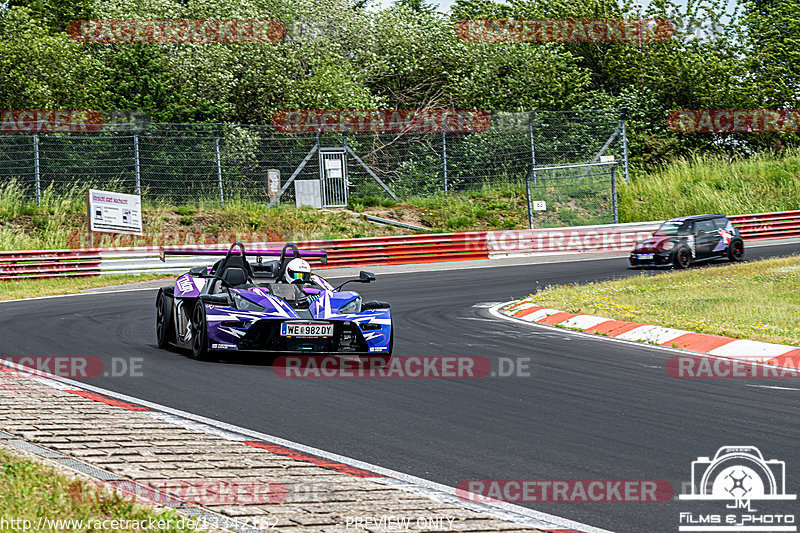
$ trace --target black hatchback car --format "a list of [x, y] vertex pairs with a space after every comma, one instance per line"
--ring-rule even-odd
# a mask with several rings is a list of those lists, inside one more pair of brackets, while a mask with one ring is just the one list
[[708, 214], [676, 218], [665, 221], [651, 237], [637, 243], [629, 258], [632, 267], [653, 266], [671, 266], [682, 269], [696, 262], [720, 258], [726, 258], [733, 262], [742, 260], [744, 256], [744, 245], [739, 231], [723, 214]]

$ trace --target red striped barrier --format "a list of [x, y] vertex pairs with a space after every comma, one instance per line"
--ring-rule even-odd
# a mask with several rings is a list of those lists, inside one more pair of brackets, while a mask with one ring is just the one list
[[0, 252], [0, 280], [10, 280], [22, 278], [42, 278], [98, 275], [100, 271], [101, 258], [99, 249], [88, 249], [86, 250], [41, 250]]
[[328, 263], [325, 267], [369, 266], [485, 259], [489, 258], [486, 232], [470, 232], [470, 233], [436, 234], [360, 239], [346, 239], [326, 241], [312, 241], [300, 243], [302, 248], [324, 248], [328, 253]]
[[[314, 263], [316, 268], [371, 266], [487, 259], [506, 256], [549, 253], [620, 252], [629, 251], [637, 241], [648, 237], [659, 226], [659, 221], [640, 223], [543, 229], [409, 235], [352, 239], [318, 240], [297, 243], [301, 249], [325, 249], [328, 253], [328, 264]], [[0, 280], [94, 275], [103, 272], [119, 273], [128, 270], [139, 272], [169, 269], [170, 265], [154, 264], [153, 260], [158, 254], [157, 248], [149, 247], [119, 249], [52, 250], [0, 252]], [[728, 217], [740, 230], [745, 241], [765, 239], [800, 237], [800, 210], [783, 212], [736, 215]], [[283, 243], [258, 243], [280, 248]]]
[[593, 252], [613, 252], [630, 251], [637, 241], [648, 238], [659, 226], [658, 222], [628, 224], [527, 230], [510, 230], [487, 232], [487, 246], [491, 258], [497, 257], [546, 253]]
[[744, 240], [755, 240], [779, 238], [787, 238], [800, 237], [800, 211], [793, 211], [751, 214], [743, 215], [733, 215], [728, 217], [731, 221], [740, 231]]

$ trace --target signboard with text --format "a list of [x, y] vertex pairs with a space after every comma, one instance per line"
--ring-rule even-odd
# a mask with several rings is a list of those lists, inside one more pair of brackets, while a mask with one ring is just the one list
[[142, 235], [141, 197], [137, 195], [126, 194], [96, 190], [88, 190], [87, 199], [89, 223], [89, 231], [94, 232], [109, 232]]

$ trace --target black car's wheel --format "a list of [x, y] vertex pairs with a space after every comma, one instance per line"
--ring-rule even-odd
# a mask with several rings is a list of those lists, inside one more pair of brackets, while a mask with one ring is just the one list
[[728, 257], [731, 262], [737, 262], [743, 260], [744, 256], [744, 249], [743, 242], [737, 239], [732, 242], [729, 246], [728, 251]]
[[677, 249], [674, 253], [674, 258], [673, 263], [676, 268], [680, 269], [684, 269], [689, 267], [691, 263], [691, 253], [688, 247], [682, 246]]
[[191, 350], [191, 354], [194, 359], [201, 360], [207, 360], [209, 351], [208, 348], [208, 333], [207, 328], [205, 307], [202, 301], [197, 299], [193, 308], [191, 319], [192, 345]]
[[170, 306], [169, 308], [168, 300], [165, 296], [162, 290], [159, 290], [156, 301], [156, 308], [157, 312], [156, 319], [156, 326], [157, 346], [160, 348], [167, 348], [172, 339], [174, 330]]

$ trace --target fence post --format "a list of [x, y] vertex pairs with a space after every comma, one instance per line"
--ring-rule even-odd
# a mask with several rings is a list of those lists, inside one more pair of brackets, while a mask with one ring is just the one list
[[615, 171], [617, 165], [611, 165], [611, 179], [612, 195], [613, 217], [613, 223], [616, 224], [618, 223], [618, 209], [617, 198], [616, 175]]
[[535, 148], [534, 141], [532, 124], [535, 117], [535, 113], [532, 113], [531, 118], [529, 122], [529, 131], [531, 151], [532, 165], [532, 172], [534, 185], [537, 185], [536, 167]]
[[534, 115], [532, 113], [529, 118], [529, 132], [531, 148], [532, 164], [531, 172], [525, 174], [526, 200], [528, 215], [528, 225], [529, 229], [532, 229], [532, 208], [530, 190], [530, 175], [533, 174], [535, 183], [535, 174], [536, 170], [535, 163], [535, 156], [533, 138], [532, 124]]
[[40, 205], [41, 199], [40, 174], [39, 155], [39, 151], [38, 134], [34, 132], [33, 136], [34, 158], [35, 184], [36, 201], [37, 205]]
[[216, 158], [218, 175], [218, 179], [220, 199], [221, 209], [225, 207], [224, 201], [223, 186], [221, 164], [219, 145], [219, 129], [220, 131], [219, 124], [216, 129], [215, 136], [215, 142]]
[[138, 137], [138, 132], [134, 131], [133, 137], [134, 143], [135, 172], [135, 186], [137, 195], [141, 195], [140, 168], [139, 148]]
[[443, 154], [443, 172], [444, 194], [447, 195], [448, 193], [447, 167], [446, 141], [446, 134], [445, 129], [443, 123], [442, 130]]
[[621, 108], [621, 130], [623, 146], [624, 175], [626, 183], [629, 183], [629, 170], [628, 151], [626, 131], [626, 118], [628, 109], [626, 105]]

